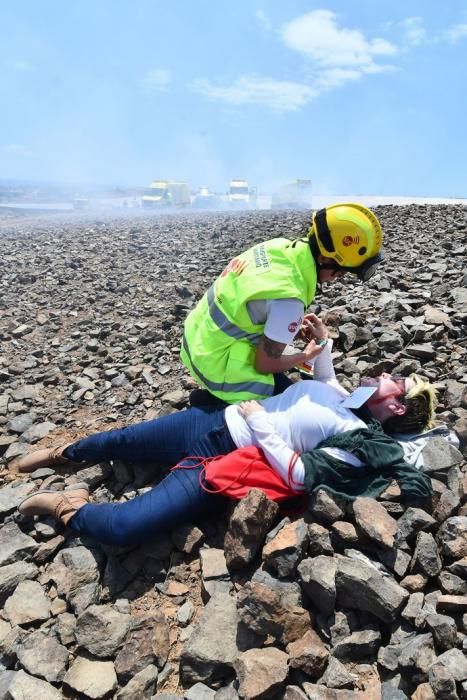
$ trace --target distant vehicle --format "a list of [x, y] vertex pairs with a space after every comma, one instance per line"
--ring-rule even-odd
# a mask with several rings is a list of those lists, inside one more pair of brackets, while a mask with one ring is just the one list
[[213, 193], [211, 193], [207, 187], [201, 187], [198, 192], [194, 197], [192, 203], [192, 207], [199, 209], [213, 209], [217, 207], [219, 203], [218, 197]]
[[308, 179], [299, 179], [282, 186], [272, 196], [271, 209], [306, 209], [311, 208], [312, 190], [312, 181]]
[[189, 207], [191, 202], [189, 188], [187, 182], [179, 182], [163, 180], [157, 180], [152, 182], [146, 193], [142, 198], [142, 208], [185, 207]]
[[234, 179], [230, 181], [228, 195], [228, 202], [231, 207], [241, 209], [241, 208], [246, 209], [250, 208], [250, 194], [248, 181], [240, 179]]

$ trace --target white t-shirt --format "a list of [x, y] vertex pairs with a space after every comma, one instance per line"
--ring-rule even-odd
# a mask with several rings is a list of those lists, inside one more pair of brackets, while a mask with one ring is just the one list
[[247, 309], [252, 322], [256, 324], [264, 324], [264, 329], [263, 334], [273, 341], [287, 344], [291, 342], [300, 328], [303, 319], [304, 311], [304, 305], [299, 299], [293, 298], [288, 299], [274, 299], [268, 300], [260, 299], [251, 301], [247, 303]]
[[[287, 483], [290, 462], [295, 452], [301, 453], [315, 449], [322, 440], [339, 433], [360, 428], [366, 428], [366, 424], [355, 415], [351, 409], [341, 406], [348, 393], [336, 380], [331, 358], [332, 341], [329, 341], [315, 361], [314, 366], [315, 379], [299, 382], [286, 389], [282, 394], [259, 401], [265, 410], [251, 414], [246, 421], [240, 414], [237, 405], [233, 404], [225, 409], [225, 420], [233, 440], [238, 448], [254, 444], [262, 448], [270, 464]], [[298, 457], [293, 470], [293, 478], [296, 483], [304, 484], [304, 466], [302, 460]], [[324, 448], [326, 452], [349, 461], [348, 454], [334, 448]], [[355, 466], [362, 466], [356, 459]]]

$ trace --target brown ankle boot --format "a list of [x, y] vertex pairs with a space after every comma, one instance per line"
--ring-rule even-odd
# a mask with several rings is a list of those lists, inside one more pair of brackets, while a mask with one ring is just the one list
[[51, 467], [59, 465], [65, 465], [82, 468], [88, 465], [88, 462], [75, 462], [63, 456], [64, 450], [72, 444], [71, 442], [54, 447], [38, 450], [22, 457], [18, 463], [18, 471], [23, 473], [32, 472], [42, 467]]
[[55, 491], [47, 490], [39, 491], [23, 500], [19, 505], [18, 509], [21, 514], [29, 516], [36, 515], [51, 515], [66, 525], [76, 512], [83, 506], [89, 503], [89, 493], [87, 484], [80, 483], [61, 491]]

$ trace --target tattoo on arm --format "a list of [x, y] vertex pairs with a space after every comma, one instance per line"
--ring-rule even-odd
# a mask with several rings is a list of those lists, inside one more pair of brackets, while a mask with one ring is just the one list
[[262, 336], [262, 342], [263, 348], [266, 355], [271, 358], [277, 359], [281, 357], [284, 348], [284, 344], [271, 340], [266, 336]]

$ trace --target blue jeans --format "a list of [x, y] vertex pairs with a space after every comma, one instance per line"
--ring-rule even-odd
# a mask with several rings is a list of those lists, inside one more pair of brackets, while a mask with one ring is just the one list
[[[226, 454], [236, 449], [224, 420], [224, 407], [196, 407], [154, 420], [123, 428], [95, 434], [74, 443], [65, 450], [64, 455], [71, 460], [95, 462], [114, 459], [135, 463], [163, 463], [173, 465], [179, 462], [189, 466], [197, 462], [187, 457], [210, 457]], [[207, 513], [211, 515], [219, 513], [226, 502], [224, 497], [206, 493], [199, 484], [201, 467], [172, 471], [157, 485], [142, 495], [124, 503], [88, 504], [80, 508], [68, 523], [77, 534], [88, 536], [102, 543], [121, 546], [132, 546], [153, 538], [161, 533], [175, 528]]]

